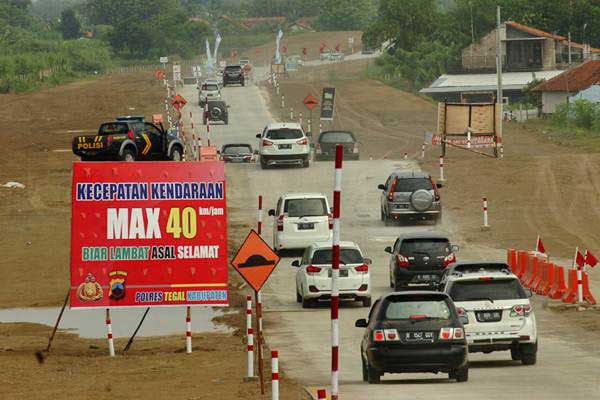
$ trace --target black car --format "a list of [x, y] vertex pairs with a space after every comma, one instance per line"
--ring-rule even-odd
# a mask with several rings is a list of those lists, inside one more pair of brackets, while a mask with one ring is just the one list
[[96, 135], [89, 135], [77, 136], [73, 139], [72, 146], [73, 153], [80, 157], [82, 161], [109, 161], [116, 160], [125, 161], [148, 160], [166, 160], [181, 161], [183, 157], [183, 143], [175, 133], [165, 130], [162, 124], [157, 125], [145, 121], [144, 116], [125, 116], [117, 117], [114, 121], [106, 122], [101, 124]]
[[220, 157], [222, 161], [235, 163], [250, 163], [255, 161], [255, 153], [252, 148], [250, 144], [227, 144], [222, 147], [220, 153]]
[[354, 326], [366, 329], [361, 345], [361, 355], [363, 380], [372, 383], [379, 383], [381, 377], [386, 373], [428, 372], [433, 373], [441, 372], [448, 373], [450, 379], [455, 379], [459, 382], [468, 381], [468, 350], [463, 325], [466, 321], [466, 317], [459, 317], [451, 299], [446, 293], [423, 291], [392, 293], [383, 296], [375, 302], [369, 313], [368, 319], [358, 319]]
[[219, 100], [208, 100], [207, 111], [204, 112], [203, 119], [203, 124], [206, 125], [208, 121], [222, 121], [226, 126], [228, 123], [228, 106], [225, 101]]
[[241, 65], [229, 65], [224, 68], [223, 74], [223, 87], [224, 87], [230, 84], [240, 84], [241, 86], [245, 86], [245, 77]]
[[390, 286], [397, 291], [409, 289], [409, 285], [423, 285], [430, 289], [435, 288], [444, 270], [452, 263], [456, 261], [456, 252], [460, 249], [456, 246], [451, 244], [449, 239], [445, 234], [429, 233], [414, 233], [399, 236], [392, 247], [386, 247], [384, 251], [390, 254], [389, 267], [389, 276]]
[[336, 146], [339, 144], [343, 145], [344, 150], [343, 155], [344, 159], [349, 160], [359, 160], [359, 145], [357, 140], [353, 133], [349, 131], [325, 131], [320, 134], [315, 145], [315, 161], [331, 160], [335, 160]]

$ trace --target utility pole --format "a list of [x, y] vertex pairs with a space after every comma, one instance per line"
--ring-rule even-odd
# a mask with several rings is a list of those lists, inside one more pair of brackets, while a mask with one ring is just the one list
[[497, 32], [496, 43], [497, 49], [496, 53], [497, 59], [497, 101], [500, 113], [500, 122], [499, 120], [500, 133], [502, 132], [503, 120], [503, 101], [502, 78], [502, 59], [501, 36], [501, 14], [500, 5], [497, 8]]
[[571, 34], [572, 33], [568, 32], [568, 63], [569, 67], [571, 67], [572, 61], [571, 42]]

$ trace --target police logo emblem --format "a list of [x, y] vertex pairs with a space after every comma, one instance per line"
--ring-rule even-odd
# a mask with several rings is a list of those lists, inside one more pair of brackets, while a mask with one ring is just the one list
[[125, 297], [126, 293], [125, 280], [126, 280], [127, 272], [121, 271], [113, 271], [109, 273], [110, 280], [109, 281], [109, 297], [114, 300], [119, 300]]
[[76, 293], [78, 299], [84, 302], [95, 301], [100, 301], [103, 297], [103, 289], [92, 274], [88, 273], [83, 283], [78, 286]]

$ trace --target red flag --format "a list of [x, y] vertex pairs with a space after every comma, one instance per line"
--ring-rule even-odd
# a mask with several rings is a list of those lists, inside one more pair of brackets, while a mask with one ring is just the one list
[[581, 254], [579, 250], [577, 250], [575, 258], [575, 265], [582, 269], [585, 263], [585, 259], [583, 255]]
[[597, 265], [598, 261], [598, 260], [592, 253], [587, 250], [586, 249], [585, 256], [585, 264], [593, 268], [594, 267]]
[[540, 236], [537, 237], [536, 250], [537, 252], [545, 254], [546, 252], [544, 245], [540, 237]]

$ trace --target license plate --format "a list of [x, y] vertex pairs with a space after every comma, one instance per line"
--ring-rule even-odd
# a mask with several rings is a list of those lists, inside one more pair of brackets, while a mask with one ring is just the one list
[[299, 223], [298, 226], [298, 230], [309, 230], [314, 229], [314, 223]]
[[[339, 277], [348, 277], [348, 270], [346, 269], [340, 269], [339, 272]], [[329, 269], [328, 272], [328, 277], [331, 278], [332, 276], [332, 269]]]
[[438, 276], [436, 275], [422, 274], [418, 274], [414, 276], [413, 281], [418, 282], [427, 282], [436, 281], [438, 280]]
[[497, 322], [501, 320], [502, 318], [502, 311], [500, 310], [496, 310], [494, 311], [479, 311], [474, 314], [476, 314], [476, 318], [478, 322]]
[[279, 146], [278, 144], [278, 149], [291, 149], [292, 147], [292, 145], [290, 144], [280, 144]]
[[433, 342], [434, 340], [434, 332], [433, 332], [412, 331], [414, 332], [405, 332], [404, 339], [409, 342]]
[[394, 207], [397, 209], [407, 209], [409, 208], [409, 204], [398, 204]]

